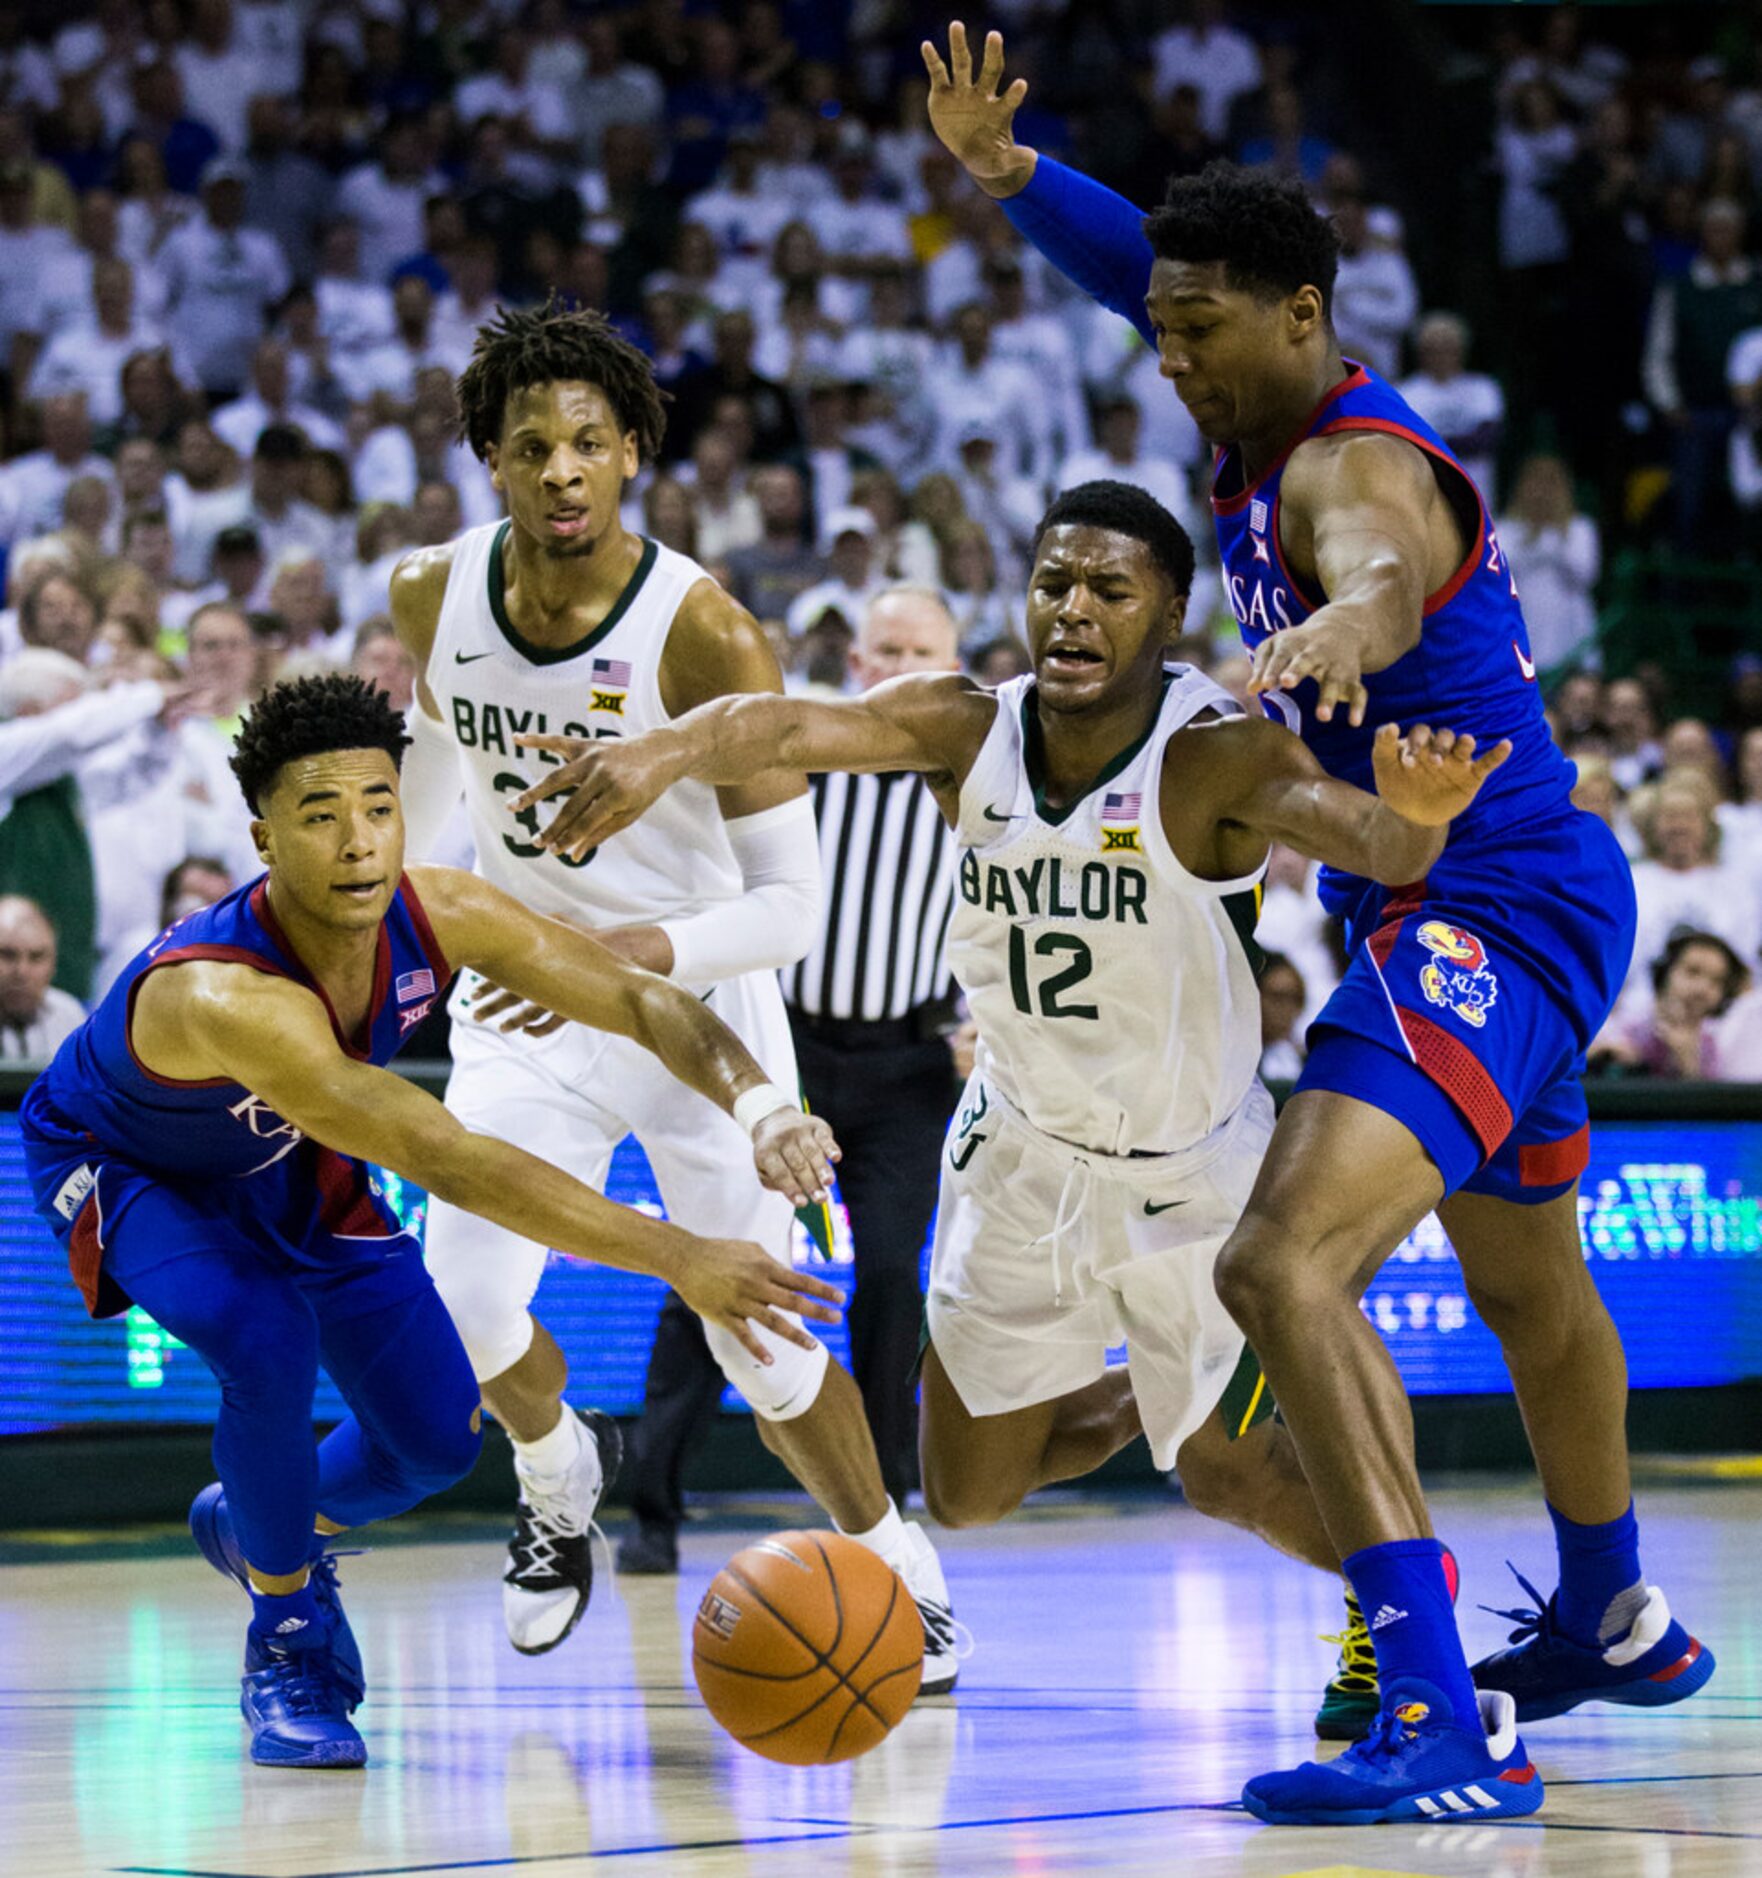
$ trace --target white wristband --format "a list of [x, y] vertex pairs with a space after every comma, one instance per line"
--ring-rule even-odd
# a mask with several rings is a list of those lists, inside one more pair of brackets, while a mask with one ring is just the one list
[[776, 1085], [765, 1083], [745, 1090], [735, 1101], [732, 1111], [733, 1118], [749, 1136], [753, 1135], [759, 1122], [774, 1113], [784, 1109], [795, 1110], [799, 1105]]

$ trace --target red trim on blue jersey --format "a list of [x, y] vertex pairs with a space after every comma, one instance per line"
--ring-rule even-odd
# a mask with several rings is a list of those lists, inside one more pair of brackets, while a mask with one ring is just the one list
[[393, 1237], [392, 1233], [371, 1198], [360, 1161], [320, 1146], [316, 1151], [314, 1171], [320, 1195], [320, 1224], [333, 1235], [355, 1237]]
[[1216, 494], [1215, 484], [1234, 445], [1224, 447], [1214, 468], [1214, 488], [1211, 501], [1216, 514], [1237, 514], [1266, 480], [1280, 470], [1299, 444], [1306, 441], [1322, 412], [1339, 398], [1369, 383], [1369, 375], [1365, 367], [1352, 361], [1343, 361], [1352, 367], [1347, 377], [1324, 393], [1275, 460], [1251, 483], [1238, 492], [1226, 497]]
[[1401, 929], [1407, 919], [1419, 911], [1425, 897], [1426, 881], [1422, 880], [1393, 890], [1385, 901], [1379, 926], [1368, 936], [1366, 944], [1379, 970], [1386, 964], [1398, 940]]
[[112, 1315], [114, 1310], [101, 1312], [101, 1265], [103, 1250], [97, 1191], [94, 1185], [75, 1218], [67, 1243], [69, 1269], [91, 1316]]
[[1589, 1128], [1585, 1123], [1572, 1135], [1557, 1141], [1521, 1144], [1518, 1149], [1519, 1182], [1524, 1188], [1563, 1185], [1580, 1177], [1589, 1164]]
[[1321, 427], [1314, 435], [1320, 436], [1355, 431], [1368, 431], [1394, 435], [1410, 443], [1431, 458], [1444, 464], [1459, 476], [1476, 497], [1478, 520], [1475, 539], [1466, 557], [1445, 585], [1426, 598], [1422, 606], [1422, 617], [1429, 617], [1456, 597], [1478, 566], [1486, 545], [1488, 524], [1484, 498], [1460, 463], [1408, 427], [1384, 419], [1348, 416]]
[[134, 1047], [132, 1033], [135, 1000], [141, 987], [152, 974], [167, 965], [207, 959], [246, 965], [266, 975], [288, 977], [287, 973], [260, 953], [236, 946], [197, 943], [170, 949], [158, 957], [140, 973], [128, 988], [124, 1027], [124, 1039], [132, 1062], [142, 1075], [161, 1087], [176, 1089], [195, 1089], [237, 1086], [233, 1078], [179, 1079], [161, 1075], [145, 1064]]
[[1514, 1122], [1510, 1108], [1488, 1070], [1462, 1040], [1427, 1016], [1408, 1007], [1396, 1006], [1396, 1015], [1418, 1068], [1443, 1090], [1463, 1116], [1481, 1144], [1484, 1159], [1490, 1157], [1510, 1132]]
[[399, 889], [420, 943], [431, 967], [436, 972], [437, 986], [444, 989], [455, 973], [439, 943], [422, 902], [407, 872], [402, 875]]
[[363, 1048], [346, 1034], [327, 991], [305, 965], [276, 918], [268, 900], [268, 875], [252, 891], [249, 906], [268, 936], [295, 969], [293, 975], [315, 993], [322, 1002], [337, 1041], [347, 1056], [359, 1061], [370, 1061], [374, 1029], [391, 985], [391, 941], [384, 918], [378, 928], [372, 995], [359, 1032], [367, 1041]]

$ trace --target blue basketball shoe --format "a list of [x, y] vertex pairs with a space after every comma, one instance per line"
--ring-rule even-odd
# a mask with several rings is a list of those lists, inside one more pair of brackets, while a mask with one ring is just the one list
[[310, 1768], [357, 1768], [366, 1764], [367, 1747], [348, 1717], [353, 1705], [334, 1646], [328, 1636], [295, 1646], [272, 1637], [260, 1637], [254, 1627], [248, 1636], [239, 1708], [252, 1731], [251, 1759], [259, 1765]]
[[[365, 1693], [364, 1670], [359, 1648], [341, 1603], [335, 1558], [326, 1550], [323, 1538], [314, 1534], [314, 1550], [310, 1565], [310, 1580], [314, 1595], [329, 1624], [329, 1647], [335, 1675], [347, 1694], [350, 1713], [361, 1703]], [[189, 1516], [190, 1532], [205, 1559], [218, 1571], [249, 1592], [246, 1563], [239, 1548], [221, 1484], [216, 1482], [201, 1490], [192, 1504]]]
[[1328, 1763], [1307, 1762], [1293, 1769], [1255, 1777], [1243, 1788], [1242, 1805], [1259, 1820], [1278, 1825], [1366, 1825], [1389, 1821], [1488, 1820], [1532, 1814], [1543, 1804], [1544, 1787], [1518, 1736], [1513, 1702], [1501, 1691], [1482, 1694], [1473, 1728], [1457, 1723], [1446, 1696], [1427, 1681], [1404, 1677], [1386, 1687], [1382, 1709], [1370, 1734]]
[[1537, 1608], [1490, 1612], [1516, 1623], [1507, 1647], [1484, 1658], [1471, 1669], [1476, 1688], [1506, 1692], [1515, 1700], [1517, 1720], [1526, 1723], [1553, 1718], [1591, 1700], [1641, 1707], [1665, 1707], [1695, 1694], [1711, 1679], [1716, 1666], [1715, 1655], [1672, 1618], [1662, 1590], [1648, 1586], [1648, 1600], [1626, 1636], [1604, 1647], [1577, 1643], [1558, 1629], [1555, 1597], [1544, 1602], [1536, 1588], [1512, 1566], [1511, 1571]]

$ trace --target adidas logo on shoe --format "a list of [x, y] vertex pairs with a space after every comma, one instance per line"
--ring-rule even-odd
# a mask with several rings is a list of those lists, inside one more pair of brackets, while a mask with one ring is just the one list
[[1373, 1632], [1387, 1627], [1406, 1618], [1410, 1615], [1407, 1611], [1397, 1609], [1388, 1604], [1383, 1604], [1369, 1622], [1369, 1627]]

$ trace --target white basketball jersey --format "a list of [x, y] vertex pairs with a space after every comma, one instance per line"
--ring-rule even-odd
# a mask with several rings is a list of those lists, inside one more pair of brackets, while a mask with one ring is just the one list
[[624, 593], [599, 627], [567, 648], [546, 648], [526, 642], [509, 620], [504, 603], [503, 543], [509, 524], [501, 521], [468, 531], [458, 539], [425, 677], [459, 752], [479, 873], [539, 912], [575, 918], [590, 926], [652, 921], [734, 898], [744, 890], [713, 788], [690, 780], [671, 787], [640, 822], [606, 842], [577, 864], [540, 847], [535, 840], [560, 803], [511, 814], [507, 805], [560, 759], [515, 746], [517, 735], [546, 733], [598, 738], [631, 736], [671, 721], [659, 694], [659, 666], [678, 607], [705, 571], [692, 560], [650, 540]]
[[1001, 685], [995, 722], [962, 789], [959, 807], [959, 876], [947, 955], [979, 1025], [981, 1068], [1007, 1098], [1042, 1132], [1108, 1154], [1176, 1152], [1209, 1134], [1237, 1108], [1254, 1081], [1260, 1046], [1259, 1002], [1250, 953], [1264, 870], [1224, 882], [1195, 878], [1175, 858], [1161, 826], [1158, 803], [1165, 748], [1171, 736], [1204, 710], [1239, 714], [1227, 693], [1191, 667], [1170, 667], [1160, 711], [1147, 738], [1114, 761], [1085, 796], [1062, 811], [1046, 807], [1029, 764], [1038, 747], [1031, 676]]

